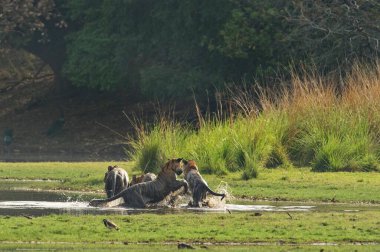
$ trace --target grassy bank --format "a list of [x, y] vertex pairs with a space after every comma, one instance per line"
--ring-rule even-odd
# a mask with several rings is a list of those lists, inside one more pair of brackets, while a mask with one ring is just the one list
[[28, 187], [36, 189], [50, 189], [71, 190], [94, 191], [99, 191], [104, 189], [103, 177], [109, 165], [117, 165], [127, 170], [131, 176], [132, 172], [132, 163], [124, 162], [74, 162], [70, 163], [66, 162], [25, 162], [21, 163], [0, 163], [0, 178], [5, 179], [7, 178], [21, 180], [53, 180], [48, 183], [44, 181], [29, 183]]
[[[154, 251], [158, 252], [165, 251], [172, 251], [177, 250], [177, 244], [161, 244], [157, 245], [147, 244], [140, 244], [136, 245], [132, 244], [127, 245], [114, 243], [108, 244], [80, 244], [76, 243], [72, 244], [21, 244], [15, 243], [17, 244], [0, 244], [0, 248], [7, 251], [29, 250], [70, 251], [116, 251], [124, 251], [128, 250], [135, 251]], [[192, 245], [197, 249], [203, 249], [204, 251], [231, 252], [249, 252], [254, 250], [258, 252], [265, 251], [271, 252], [272, 251], [308, 251], [313, 252], [322, 250], [331, 252], [344, 251], [359, 251], [378, 252], [379, 248], [379, 245], [362, 245], [358, 244], [342, 245], [337, 246], [335, 245], [303, 245], [296, 244], [290, 245], [286, 245], [279, 243], [280, 245], [255, 244], [249, 245], [211, 245], [207, 244], [207, 246], [203, 245]]]
[[[380, 173], [373, 172], [365, 173], [342, 172], [336, 173], [332, 172], [316, 173], [311, 171], [311, 168], [291, 168], [285, 169], [281, 168], [279, 169], [260, 169], [260, 176], [256, 179], [247, 181], [242, 179], [240, 172], [235, 172], [224, 175], [213, 175], [205, 174], [204, 177], [211, 187], [215, 189], [222, 181], [227, 183], [229, 192], [235, 197], [239, 198], [283, 200], [305, 201], [344, 202], [365, 202], [380, 203]], [[109, 164], [117, 164], [110, 162], [98, 162], [72, 163], [55, 162], [51, 163], [0, 163], [0, 179], [10, 178], [11, 179], [53, 179], [54, 181], [47, 182], [45, 181], [2, 181], [0, 184], [0, 189], [24, 188], [58, 190], [73, 190], [97, 192], [103, 194], [103, 179], [106, 168]], [[139, 172], [132, 169], [134, 163], [116, 163], [120, 166], [125, 168], [130, 175]]]
[[[137, 138], [130, 143], [133, 149], [131, 155], [139, 168], [155, 171], [158, 164], [173, 156], [181, 156], [197, 161], [202, 172], [217, 174], [224, 174], [239, 171], [245, 179], [257, 177], [261, 168], [294, 167], [311, 166], [313, 171], [325, 172], [330, 171], [379, 171], [380, 151], [380, 64], [371, 67], [363, 65], [355, 67], [342, 79], [327, 79], [313, 73], [294, 75], [290, 83], [281, 82], [271, 85], [279, 87], [275, 90], [235, 90], [224, 98], [229, 106], [223, 108], [223, 98], [220, 99], [219, 114], [204, 118], [198, 112], [198, 127], [173, 122], [169, 119], [160, 119], [153, 127], [137, 126]], [[227, 108], [230, 113], [223, 113]], [[340, 85], [335, 84], [339, 81]]]
[[[0, 217], [0, 242], [8, 241], [13, 242], [19, 241], [24, 242], [34, 241], [39, 242], [122, 242], [134, 243], [143, 242], [151, 243], [178, 242], [208, 242], [215, 243], [238, 242], [246, 243], [263, 242], [274, 243], [279, 242], [291, 244], [309, 244], [317, 242], [349, 243], [356, 242], [380, 242], [380, 211], [362, 211], [360, 212], [333, 212], [325, 213], [311, 212], [305, 213], [297, 212], [291, 213], [291, 217], [286, 213], [263, 213], [262, 216], [257, 216], [253, 213], [211, 214], [196, 214], [184, 213], [179, 215], [175, 214], [160, 215], [152, 214], [130, 215], [126, 216], [118, 215], [105, 216], [99, 215], [92, 216], [88, 215], [75, 216], [69, 215], [52, 215], [28, 219], [24, 217]], [[109, 218], [120, 226], [120, 231], [108, 230], [101, 221], [105, 218]], [[196, 218], [197, 224], [193, 223]]]
[[[128, 250], [135, 251], [154, 251], [158, 252], [165, 251], [173, 251], [177, 250], [177, 244], [130, 244], [126, 245], [122, 243], [92, 244], [85, 243], [61, 244], [56, 244], [52, 243], [44, 244], [27, 244], [13, 243], [1, 244], [0, 242], [0, 249], [7, 251], [18, 251], [22, 250], [29, 251], [33, 250], [38, 251], [89, 251], [124, 251]], [[295, 244], [287, 245], [280, 242], [276, 245], [272, 245], [263, 243], [247, 245], [241, 245], [237, 244], [231, 245], [215, 245], [193, 244], [192, 246], [196, 249], [201, 249], [201, 251], [234, 252], [246, 252], [255, 251], [259, 252], [268, 251], [268, 252], [275, 251], [308, 251], [313, 252], [322, 250], [331, 252], [344, 251], [357, 251], [378, 252], [379, 248], [379, 245], [344, 244], [336, 245], [331, 245], [317, 244], [313, 245]]]

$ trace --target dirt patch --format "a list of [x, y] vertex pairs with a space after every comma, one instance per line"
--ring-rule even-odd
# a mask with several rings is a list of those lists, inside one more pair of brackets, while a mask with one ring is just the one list
[[[126, 158], [124, 150], [127, 146], [125, 137], [133, 133], [133, 128], [123, 113], [124, 110], [127, 114], [137, 113], [139, 104], [130, 104], [119, 95], [116, 99], [111, 93], [88, 93], [75, 90], [66, 94], [56, 95], [51, 77], [38, 80], [30, 81], [8, 91], [0, 92], [0, 103], [1, 107], [0, 120], [0, 129], [1, 135], [7, 127], [13, 129], [13, 141], [9, 147], [3, 146], [3, 140], [2, 145], [0, 160], [5, 161], [71, 161], [102, 160], [122, 160]], [[64, 114], [64, 125], [51, 136], [47, 133], [52, 124], [60, 117], [61, 109]]]
[[[3, 148], [1, 159], [11, 161], [46, 161], [50, 160], [63, 161], [108, 160], [120, 160], [125, 158], [124, 148], [126, 139], [99, 125], [97, 122], [108, 127], [121, 135], [125, 135], [132, 130], [128, 122], [121, 112], [126, 109], [122, 104], [110, 103], [105, 103], [103, 99], [89, 100], [84, 100], [80, 94], [76, 94], [69, 98], [63, 97], [57, 97], [51, 89], [45, 87], [49, 87], [45, 82], [36, 83], [34, 88], [40, 88], [40, 96], [32, 95], [27, 99], [20, 97], [12, 98], [23, 100], [12, 108], [8, 108], [7, 112], [1, 116], [0, 125], [1, 133], [6, 128], [11, 128], [13, 131], [13, 141], [8, 150]], [[49, 128], [60, 116], [60, 107], [63, 109], [65, 122], [62, 128], [55, 132], [54, 136], [48, 136], [47, 132]]]
[[[157, 103], [151, 102], [134, 102], [128, 95], [121, 92], [98, 92], [86, 90], [73, 89], [69, 92], [57, 94], [53, 84], [52, 76], [30, 81], [4, 92], [0, 93], [0, 103], [1, 107], [0, 120], [0, 131], [1, 135], [6, 128], [11, 128], [13, 132], [13, 141], [9, 147], [5, 147], [1, 141], [3, 147], [0, 151], [0, 161], [77, 161], [124, 160], [128, 158], [125, 152], [128, 148], [127, 139], [134, 134], [134, 129], [125, 114], [141, 118], [145, 121], [152, 121], [157, 113]], [[62, 112], [64, 116], [64, 125], [50, 137], [48, 133], [49, 129], [60, 117]], [[188, 105], [182, 105], [182, 109], [178, 109], [180, 115], [186, 114], [185, 110], [190, 110]], [[161, 107], [163, 109], [174, 109]]]

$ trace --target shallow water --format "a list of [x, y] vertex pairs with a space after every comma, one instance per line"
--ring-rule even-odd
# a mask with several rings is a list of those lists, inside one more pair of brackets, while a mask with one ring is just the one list
[[88, 202], [69, 202], [29, 201], [0, 201], [0, 214], [5, 215], [13, 215], [28, 214], [41, 215], [53, 213], [64, 213], [87, 214], [103, 214], [107, 213], [128, 214], [147, 212], [167, 213], [180, 212], [225, 212], [229, 211], [250, 212], [259, 212], [268, 211], [273, 212], [286, 211], [290, 212], [297, 211], [311, 211], [315, 206], [285, 206], [281, 207], [266, 205], [247, 205], [225, 204], [225, 207], [213, 208], [204, 207], [202, 208], [189, 208], [186, 204], [182, 204], [174, 208], [158, 207], [154, 208], [138, 209], [121, 207], [101, 208], [88, 206]]
[[159, 206], [143, 209], [139, 209], [120, 207], [109, 207], [105, 208], [91, 207], [88, 204], [90, 199], [94, 198], [94, 195], [84, 194], [48, 192], [44, 191], [5, 190], [0, 190], [0, 215], [39, 215], [67, 213], [78, 214], [105, 214], [107, 213], [128, 214], [148, 212], [165, 213], [192, 212], [213, 212], [242, 211], [249, 212], [272, 211], [310, 211], [315, 206], [283, 206], [265, 205], [257, 204], [253, 205], [243, 204], [226, 204], [223, 202], [212, 208], [207, 207], [199, 208], [192, 208], [183, 203], [173, 208]]
[[56, 202], [79, 201], [88, 201], [93, 198], [95, 198], [93, 194], [80, 193], [70, 192], [62, 192], [48, 191], [24, 190], [0, 190], [0, 201], [49, 201]]
[[196, 208], [189, 207], [183, 202], [174, 208], [159, 206], [143, 209], [139, 209], [120, 207], [103, 208], [91, 207], [88, 204], [90, 199], [94, 198], [94, 194], [71, 193], [36, 191], [12, 190], [0, 190], [0, 215], [10, 215], [14, 216], [21, 215], [29, 215], [38, 216], [50, 214], [61, 214], [66, 213], [78, 215], [81, 214], [124, 214], [122, 215], [141, 213], [151, 213], [166, 214], [184, 212], [211, 213], [236, 212], [302, 212], [313, 211], [363, 211], [373, 209], [379, 209], [379, 206], [367, 206], [340, 204], [333, 205], [331, 204], [306, 204], [286, 202], [229, 202], [228, 204], [218, 201], [217, 205], [211, 208], [208, 207]]

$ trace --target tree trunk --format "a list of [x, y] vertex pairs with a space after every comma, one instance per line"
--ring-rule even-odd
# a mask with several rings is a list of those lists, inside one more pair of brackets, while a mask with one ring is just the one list
[[63, 76], [62, 70], [66, 57], [66, 46], [64, 38], [65, 32], [60, 31], [55, 33], [49, 34], [50, 41], [45, 43], [41, 43], [34, 39], [30, 41], [34, 41], [26, 45], [24, 49], [29, 52], [35, 55], [49, 65], [53, 72], [54, 76], [54, 80], [56, 91], [61, 92], [68, 90], [71, 86], [69, 81]]

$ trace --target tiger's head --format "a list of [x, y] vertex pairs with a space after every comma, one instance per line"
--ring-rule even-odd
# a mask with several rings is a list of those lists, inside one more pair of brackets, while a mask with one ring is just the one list
[[198, 168], [196, 162], [193, 160], [187, 160], [189, 161], [184, 160], [184, 166], [183, 170], [184, 172], [184, 176], [186, 177], [188, 173], [192, 170], [194, 170], [198, 171]]
[[130, 184], [130, 186], [141, 183], [143, 181], [144, 175], [136, 176], [138, 175], [133, 175], [132, 180]]
[[181, 162], [185, 159], [181, 158], [177, 158], [173, 159], [169, 159], [162, 168], [161, 171], [164, 173], [169, 174], [173, 172], [178, 175], [182, 174], [183, 170], [183, 162]]
[[113, 170], [114, 168], [118, 168], [118, 166], [116, 165], [112, 166], [108, 166], [107, 171], [105, 174], [104, 179], [103, 181], [106, 182], [108, 177], [109, 172]]

